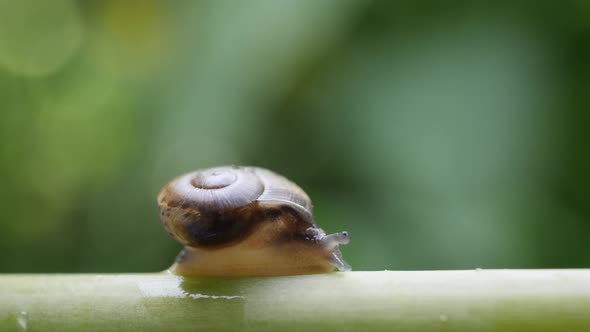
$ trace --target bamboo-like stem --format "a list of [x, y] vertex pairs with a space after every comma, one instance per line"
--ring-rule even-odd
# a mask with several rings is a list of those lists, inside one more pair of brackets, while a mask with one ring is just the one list
[[0, 331], [218, 331], [224, 330], [273, 331], [344, 331], [348, 330], [423, 331], [590, 331], [590, 270], [469, 270], [471, 271], [353, 272], [281, 277], [221, 279], [217, 278], [188, 279], [166, 273], [136, 274], [9, 275], [0, 275]]

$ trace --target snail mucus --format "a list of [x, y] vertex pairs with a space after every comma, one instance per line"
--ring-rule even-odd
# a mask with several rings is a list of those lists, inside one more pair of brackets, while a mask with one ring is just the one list
[[172, 273], [187, 276], [260, 276], [306, 274], [330, 272], [335, 268], [341, 271], [347, 271], [351, 268], [342, 258], [339, 245], [349, 243], [349, 236], [346, 231], [327, 235], [314, 221], [311, 202], [307, 194], [298, 186], [284, 177], [266, 169], [254, 167], [225, 166], [194, 171], [175, 178], [162, 189], [158, 196], [161, 223], [170, 235], [185, 246], [170, 269]]

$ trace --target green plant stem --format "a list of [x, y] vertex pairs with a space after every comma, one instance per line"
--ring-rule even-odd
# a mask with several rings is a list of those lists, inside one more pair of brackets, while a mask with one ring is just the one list
[[139, 274], [0, 275], [0, 330], [59, 331], [173, 331], [204, 330], [294, 331], [359, 330], [408, 331], [590, 331], [590, 269], [578, 270], [493, 270], [390, 272], [356, 272], [282, 277], [225, 279], [221, 278], [188, 279], [166, 273]]

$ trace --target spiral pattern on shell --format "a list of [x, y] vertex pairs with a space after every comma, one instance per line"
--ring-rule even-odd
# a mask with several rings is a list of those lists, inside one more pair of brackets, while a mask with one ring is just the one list
[[193, 172], [181, 176], [177, 179], [174, 189], [179, 198], [185, 202], [189, 202], [193, 206], [202, 209], [227, 209], [234, 208], [246, 205], [257, 199], [262, 193], [264, 188], [262, 183], [251, 170], [241, 169], [235, 169], [227, 167], [222, 167]]

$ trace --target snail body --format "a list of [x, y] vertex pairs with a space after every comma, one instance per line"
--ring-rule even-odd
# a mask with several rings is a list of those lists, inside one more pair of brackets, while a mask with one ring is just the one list
[[330, 272], [336, 268], [342, 271], [350, 270], [350, 266], [343, 261], [338, 245], [350, 242], [347, 231], [328, 235], [316, 225], [313, 218], [311, 201], [302, 189], [282, 176], [262, 168], [252, 167], [225, 166], [191, 172], [176, 178], [166, 185], [158, 196], [161, 222], [169, 234], [184, 246], [175, 263], [170, 269], [174, 273], [187, 276], [261, 276], [303, 274]]

